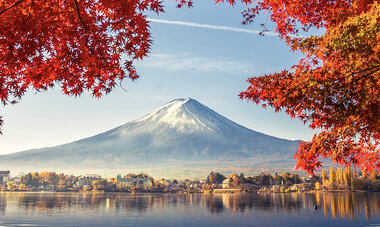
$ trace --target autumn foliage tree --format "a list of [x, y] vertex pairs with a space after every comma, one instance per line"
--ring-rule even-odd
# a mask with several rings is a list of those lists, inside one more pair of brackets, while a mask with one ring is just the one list
[[345, 189], [350, 189], [351, 187], [351, 177], [352, 179], [351, 173], [351, 169], [349, 167], [345, 167], [344, 172], [343, 178], [344, 180]]
[[335, 189], [336, 179], [337, 181], [336, 176], [336, 174], [334, 169], [331, 165], [329, 173], [329, 180], [331, 188]]
[[[152, 41], [146, 14], [148, 12], [158, 13], [163, 11], [162, 1], [158, 0], [122, 0], [112, 1], [100, 0], [96, 1], [84, 0], [46, 0], [42, 1], [20, 0], [1, 0], [0, 5], [0, 101], [4, 105], [18, 101], [29, 88], [38, 91], [45, 90], [54, 86], [59, 86], [64, 94], [76, 96], [87, 90], [92, 92], [93, 96], [98, 97], [105, 93], [109, 93], [120, 81], [127, 77], [133, 80], [139, 77], [134, 67], [134, 62], [147, 56]], [[3, 121], [0, 117], [0, 127]]]
[[325, 169], [322, 169], [321, 174], [322, 180], [322, 184], [324, 188], [326, 186], [327, 178], [327, 173]]
[[[330, 0], [326, 1], [306, 0], [297, 1], [277, 0], [264, 0], [253, 3], [254, 7], [247, 11], [245, 15], [248, 22], [254, 18], [260, 11], [267, 10], [271, 12], [271, 18], [277, 25], [277, 30], [293, 51], [300, 51], [305, 57], [290, 69], [258, 77], [253, 77], [248, 80], [250, 85], [246, 91], [240, 94], [240, 98], [263, 104], [264, 108], [268, 106], [272, 107], [277, 111], [284, 111], [292, 117], [300, 119], [314, 129], [322, 129], [320, 133], [316, 134], [310, 142], [301, 143], [295, 157], [297, 161], [296, 167], [311, 172], [322, 166], [321, 158], [329, 158], [336, 164], [360, 166], [363, 172], [371, 172], [374, 168], [380, 171], [379, 155], [380, 127], [380, 53], [380, 5], [378, 1], [370, 0]], [[322, 28], [326, 30], [322, 36], [316, 36], [293, 38], [298, 32], [297, 26], [306, 31], [311, 27]], [[252, 1], [242, 1], [248, 3]]]
[[336, 181], [338, 185], [338, 187], [342, 187], [342, 185], [344, 185], [343, 173], [343, 169], [342, 168], [338, 168], [336, 171]]

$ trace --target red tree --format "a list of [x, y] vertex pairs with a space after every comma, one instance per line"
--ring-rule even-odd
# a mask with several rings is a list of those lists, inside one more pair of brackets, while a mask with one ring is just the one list
[[[54, 86], [60, 86], [64, 94], [77, 96], [85, 90], [91, 90], [94, 97], [99, 97], [104, 93], [109, 93], [116, 84], [127, 76], [133, 80], [140, 76], [136, 73], [133, 63], [136, 59], [141, 59], [147, 55], [152, 41], [145, 13], [151, 11], [158, 13], [163, 11], [162, 1], [156, 0], [124, 0], [113, 1], [101, 0], [97, 1], [83, 0], [46, 0], [42, 1], [20, 0], [1, 0], [0, 5], [0, 100], [2, 104], [14, 103], [23, 96], [28, 89], [33, 89], [37, 91], [44, 90]], [[2, 122], [0, 117], [0, 127]]]
[[[330, 158], [334, 163], [360, 166], [364, 172], [371, 172], [374, 167], [380, 171], [379, 155], [380, 127], [380, 52], [380, 7], [379, 2], [371, 0], [328, 0], [324, 1], [310, 0], [304, 1], [270, 0], [256, 2], [254, 7], [245, 12], [246, 22], [250, 22], [260, 10], [270, 10], [271, 18], [277, 25], [277, 30], [293, 51], [299, 51], [306, 56], [290, 69], [281, 72], [248, 79], [250, 86], [246, 91], [241, 93], [240, 97], [263, 105], [273, 107], [277, 111], [284, 111], [292, 117], [297, 117], [312, 128], [322, 129], [321, 133], [315, 135], [310, 143], [301, 143], [295, 157], [297, 161], [296, 167], [303, 169], [311, 173], [322, 165], [320, 158]], [[313, 36], [306, 38], [291, 38], [290, 34], [297, 34], [300, 27], [306, 32], [310, 27], [325, 28], [326, 32], [321, 36]]]

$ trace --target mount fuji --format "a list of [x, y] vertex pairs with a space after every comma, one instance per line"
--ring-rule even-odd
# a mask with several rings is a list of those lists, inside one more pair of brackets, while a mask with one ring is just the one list
[[4, 168], [31, 171], [52, 170], [65, 172], [82, 173], [90, 172], [107, 173], [143, 171], [154, 176], [176, 177], [181, 176], [205, 176], [210, 171], [255, 173], [265, 171], [290, 171], [295, 164], [293, 156], [297, 149], [299, 141], [293, 141], [277, 138], [254, 131], [238, 124], [222, 116], [206, 106], [191, 98], [174, 100], [147, 115], [118, 127], [100, 134], [74, 142], [58, 146], [31, 150], [0, 156], [0, 166]]

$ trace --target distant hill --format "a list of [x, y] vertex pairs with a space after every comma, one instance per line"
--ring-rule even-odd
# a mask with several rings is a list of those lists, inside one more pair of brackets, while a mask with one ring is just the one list
[[31, 150], [0, 156], [0, 165], [2, 169], [10, 169], [16, 171], [31, 171], [52, 170], [68, 173], [101, 173], [111, 174], [144, 171], [153, 176], [174, 177], [204, 177], [209, 171], [257, 173], [263, 171], [290, 171], [295, 164], [293, 157], [299, 142], [281, 139], [257, 132], [242, 126], [226, 118], [204, 105], [193, 99], [176, 99], [147, 115], [106, 132], [74, 142], [58, 146]]

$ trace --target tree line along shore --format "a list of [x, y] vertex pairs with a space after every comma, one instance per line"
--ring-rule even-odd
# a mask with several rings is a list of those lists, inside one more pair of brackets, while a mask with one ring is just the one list
[[375, 170], [369, 174], [365, 175], [350, 168], [335, 168], [331, 167], [328, 171], [323, 168], [320, 174], [316, 174], [308, 177], [301, 177], [297, 174], [288, 172], [281, 174], [276, 174], [264, 173], [254, 176], [246, 176], [242, 173], [233, 173], [227, 176], [217, 172], [212, 172], [204, 179], [155, 179], [147, 174], [143, 173], [138, 174], [132, 173], [123, 176], [119, 175], [109, 178], [103, 178], [99, 175], [93, 174], [89, 174], [77, 176], [45, 171], [41, 172], [32, 172], [16, 177], [10, 178], [10, 171], [0, 171], [0, 191], [26, 191], [85, 192], [167, 192], [190, 193], [230, 193], [253, 192], [269, 192], [320, 191], [365, 190], [363, 191], [380, 191], [380, 176]]

